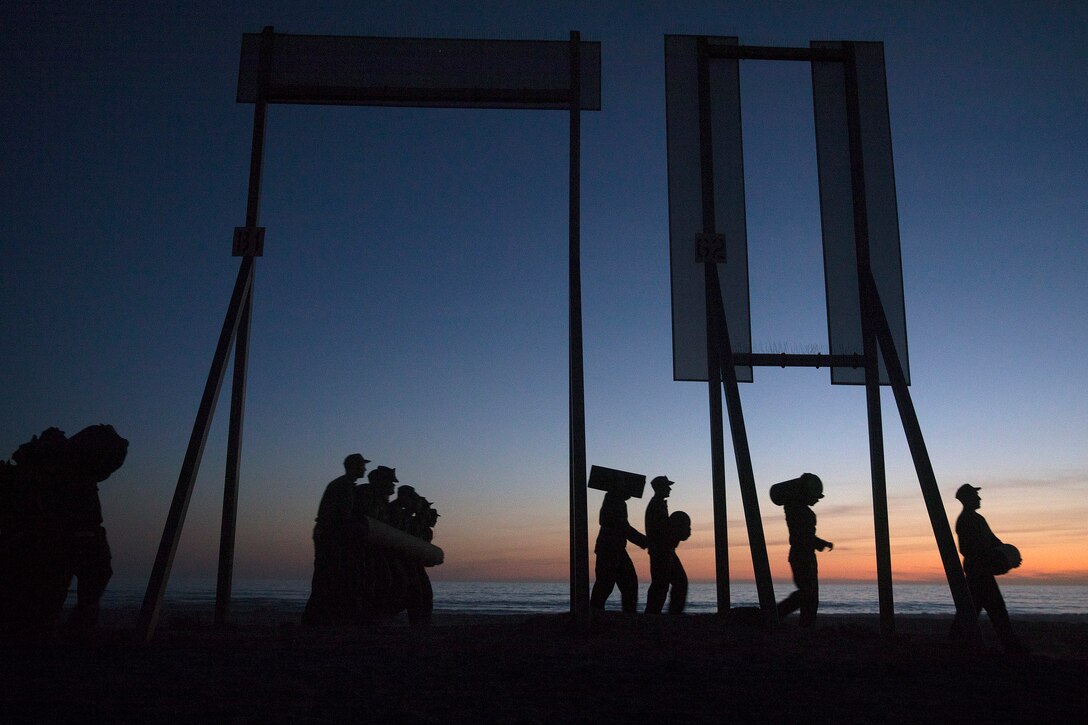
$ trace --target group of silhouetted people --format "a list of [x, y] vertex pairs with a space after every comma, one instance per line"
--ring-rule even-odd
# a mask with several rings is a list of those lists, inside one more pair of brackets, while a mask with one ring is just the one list
[[650, 481], [654, 492], [645, 512], [645, 534], [638, 531], [628, 521], [627, 502], [631, 497], [630, 492], [619, 490], [606, 491], [599, 516], [600, 529], [595, 546], [595, 581], [591, 592], [590, 607], [603, 611], [608, 598], [617, 586], [620, 591], [622, 612], [633, 613], [637, 611], [638, 581], [634, 565], [625, 547], [628, 541], [649, 551], [651, 582], [647, 597], [646, 614], [661, 614], [668, 596], [670, 614], [681, 614], [686, 606], [688, 582], [685, 570], [676, 552], [678, 544], [691, 536], [691, 520], [685, 512], [668, 513], [667, 500], [674, 482], [662, 475]]
[[[109, 425], [95, 425], [70, 437], [51, 427], [18, 448], [8, 461], [0, 461], [0, 641], [51, 639], [73, 578], [77, 583], [77, 599], [66, 629], [73, 639], [89, 640], [98, 621], [99, 603], [112, 574], [111, 559], [97, 487], [124, 463], [129, 443]], [[406, 610], [410, 624], [428, 624], [433, 608], [433, 592], [425, 566], [441, 562], [441, 550], [429, 545], [439, 515], [432, 504], [409, 485], [400, 485], [394, 468], [380, 465], [367, 475], [368, 460], [356, 452], [343, 459], [345, 473], [327, 484], [319, 505], [313, 535], [315, 553], [311, 595], [302, 618], [305, 624], [349, 624], [381, 621]], [[668, 501], [674, 482], [661, 475], [650, 481], [654, 492], [645, 510], [645, 535], [629, 524], [627, 506], [631, 490], [607, 490], [600, 511], [591, 607], [602, 611], [614, 588], [619, 587], [623, 612], [637, 611], [639, 579], [625, 545], [629, 542], [648, 550], [651, 576], [645, 612], [660, 615], [668, 598], [669, 614], [684, 613], [689, 583], [676, 548], [691, 536], [691, 520], [685, 512], [668, 513]], [[1021, 654], [1027, 651], [1013, 632], [996, 577], [1021, 564], [1019, 552], [996, 537], [978, 511], [981, 504], [980, 487], [964, 484], [954, 494], [964, 507], [955, 525], [975, 618], [985, 608], [1006, 651]], [[789, 535], [789, 562], [797, 589], [776, 606], [779, 618], [800, 610], [800, 626], [812, 626], [820, 603], [816, 552], [833, 549], [833, 544], [817, 536], [814, 507], [824, 496], [821, 478], [807, 473], [770, 487], [771, 501], [783, 507]], [[961, 615], [952, 626], [952, 637], [962, 637], [969, 624]]]
[[[963, 507], [955, 526], [966, 582], [974, 605], [973, 619], [985, 608], [1005, 652], [1016, 655], [1026, 654], [1028, 650], [1013, 632], [1006, 606], [995, 577], [1021, 565], [1021, 559], [1018, 551], [995, 536], [978, 510], [981, 505], [980, 487], [962, 484], [954, 494]], [[823, 498], [823, 483], [815, 474], [805, 473], [799, 478], [777, 484], [771, 490], [772, 501], [784, 507], [789, 535], [789, 561], [797, 590], [777, 605], [779, 618], [800, 609], [800, 626], [814, 625], [819, 602], [818, 572], [815, 552], [833, 549], [833, 544], [816, 536], [816, 517], [811, 507]], [[958, 614], [951, 631], [952, 639], [963, 637], [969, 622]]]
[[82, 642], [91, 638], [98, 620], [100, 600], [112, 575], [111, 555], [103, 522], [98, 486], [124, 463], [129, 443], [109, 425], [95, 425], [84, 429], [69, 438], [57, 428], [49, 428], [19, 447], [8, 461], [0, 461], [0, 641], [38, 641], [52, 639], [73, 578], [77, 584], [77, 599], [64, 633]]
[[356, 484], [365, 474], [369, 460], [355, 452], [344, 459], [345, 474], [328, 483], [321, 499], [313, 533], [315, 556], [311, 593], [303, 617], [305, 625], [362, 624], [384, 620], [406, 610], [411, 625], [428, 624], [433, 608], [433, 592], [424, 560], [397, 544], [397, 535], [389, 536], [390, 528], [426, 542], [431, 542], [439, 514], [430, 502], [409, 485], [395, 486], [399, 482], [394, 468], [379, 466], [369, 473], [366, 483]]
[[[649, 550], [651, 582], [647, 593], [646, 614], [661, 614], [668, 593], [670, 614], [683, 613], [688, 589], [687, 576], [676, 552], [677, 545], [691, 535], [691, 521], [683, 511], [669, 515], [667, 501], [674, 483], [662, 475], [650, 481], [654, 494], [646, 507], [644, 535], [629, 523], [627, 505], [632, 492], [621, 489], [607, 490], [599, 514], [600, 531], [596, 540], [595, 580], [590, 597], [590, 607], [601, 611], [615, 587], [620, 589], [622, 612], [637, 612], [638, 582], [635, 567], [625, 548], [628, 542]], [[979, 487], [964, 483], [954, 494], [964, 507], [955, 525], [967, 583], [977, 615], [985, 608], [1006, 651], [1015, 655], [1028, 652], [1014, 633], [995, 577], [1021, 565], [1019, 552], [996, 537], [977, 510], [980, 506]], [[821, 478], [807, 472], [798, 478], [776, 484], [770, 490], [771, 501], [784, 509], [789, 538], [789, 562], [796, 590], [776, 605], [779, 619], [800, 610], [800, 627], [814, 626], [819, 603], [817, 552], [833, 550], [833, 543], [816, 536], [816, 516], [812, 509], [824, 496]], [[962, 637], [968, 623], [959, 616], [952, 627], [952, 638]]]

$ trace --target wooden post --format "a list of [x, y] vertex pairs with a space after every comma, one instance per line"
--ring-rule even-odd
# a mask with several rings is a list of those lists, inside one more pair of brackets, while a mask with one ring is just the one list
[[[215, 614], [215, 624], [227, 624], [232, 590], [233, 560], [236, 535], [237, 508], [248, 357], [248, 347], [253, 293], [251, 276], [250, 290], [243, 304], [234, 355], [235, 360], [226, 462]], [[255, 230], [259, 223], [260, 195], [263, 166], [263, 157], [267, 110], [267, 88], [270, 77], [274, 30], [268, 25], [262, 32], [260, 59], [260, 80], [254, 114], [246, 220], [246, 229]], [[251, 247], [249, 259], [259, 252]]]
[[712, 279], [713, 264], [707, 263], [705, 269], [707, 333], [708, 392], [712, 473], [712, 503], [715, 557], [715, 573], [717, 609], [719, 613], [727, 613], [731, 607], [731, 599], [729, 565], [727, 506], [725, 488], [724, 435], [722, 392], [721, 362], [718, 341], [720, 334], [711, 296], [716, 289]]
[[234, 358], [234, 370], [226, 460], [225, 480], [214, 623], [223, 626], [228, 620], [232, 589], [233, 559], [236, 535], [237, 507], [240, 470], [240, 461], [247, 371], [248, 345], [253, 293], [251, 288], [243, 306], [236, 339]]
[[585, 632], [589, 624], [589, 582], [587, 477], [580, 264], [580, 137], [581, 83], [580, 32], [572, 31], [570, 35], [570, 74], [569, 247], [569, 466], [571, 589], [571, 611], [578, 629]]
[[[711, 452], [712, 496], [715, 553], [715, 569], [717, 608], [719, 613], [727, 613], [731, 606], [729, 571], [727, 505], [725, 491], [724, 434], [722, 402], [721, 351], [718, 343], [721, 333], [715, 311], [720, 302], [720, 289], [715, 261], [704, 264], [704, 278], [707, 343], [707, 372]], [[709, 69], [708, 44], [705, 38], [700, 38], [698, 46], [698, 88], [702, 214], [704, 234], [714, 234], [716, 230], [713, 172], [713, 144], [709, 87]]]
[[856, 58], [853, 43], [846, 43], [846, 56], [843, 64], [847, 113], [854, 227], [860, 307], [862, 319], [866, 398], [868, 425], [879, 607], [882, 634], [892, 634], [894, 630], [894, 611], [891, 566], [889, 526], [880, 398], [879, 348], [875, 337], [874, 301], [868, 293], [868, 286], [862, 281], [871, 275], [871, 263], [864, 167], [864, 158], [860, 126], [860, 102], [858, 94]]

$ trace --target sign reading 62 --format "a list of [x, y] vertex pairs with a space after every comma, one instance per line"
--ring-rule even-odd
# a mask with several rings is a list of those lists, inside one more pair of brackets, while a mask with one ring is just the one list
[[695, 253], [696, 261], [703, 264], [718, 263], [722, 263], [726, 262], [726, 254], [725, 235], [721, 233], [701, 233], [696, 235], [695, 246]]

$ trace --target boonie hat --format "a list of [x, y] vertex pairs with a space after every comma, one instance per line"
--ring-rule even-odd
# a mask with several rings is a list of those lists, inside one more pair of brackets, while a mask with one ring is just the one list
[[395, 468], [379, 465], [368, 476], [368, 480], [390, 480], [393, 482], [399, 482], [396, 477]]

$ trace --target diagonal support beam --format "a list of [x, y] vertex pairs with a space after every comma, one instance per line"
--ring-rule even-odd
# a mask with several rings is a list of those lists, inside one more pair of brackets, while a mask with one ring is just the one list
[[718, 344], [721, 375], [724, 385], [727, 411], [736, 461], [742, 501], [760, 608], [767, 623], [773, 626], [778, 624], [777, 604], [775, 598], [750, 451], [739, 391], [739, 386], [734, 365], [728, 327], [720, 292], [720, 285], [716, 265], [709, 264], [712, 275], [711, 281], [716, 292], [713, 308], [714, 322], [718, 332]]
[[251, 289], [255, 259], [246, 256], [241, 263], [219, 338], [177, 484], [144, 599], [138, 626], [138, 635], [144, 643], [150, 641], [156, 627], [166, 586], [175, 556], [185, 518], [230, 354]]
[[876, 326], [875, 332], [892, 385], [894, 395], [929, 517], [958, 617], [966, 624], [969, 633], [979, 637], [979, 630], [976, 611], [965, 577], [945, 511], [932, 465], [889, 326], [873, 277], [870, 273], [862, 278], [874, 305], [873, 315]]

